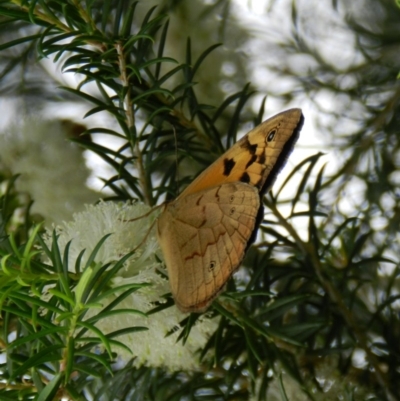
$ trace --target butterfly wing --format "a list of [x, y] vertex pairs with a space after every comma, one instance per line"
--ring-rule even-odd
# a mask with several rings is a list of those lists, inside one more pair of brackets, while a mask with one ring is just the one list
[[299, 135], [304, 119], [300, 109], [291, 109], [276, 115], [255, 128], [235, 144], [191, 183], [176, 200], [166, 206], [158, 220], [158, 237], [168, 270], [172, 293], [179, 309], [185, 312], [203, 312], [222, 290], [227, 280], [239, 266], [252, 235], [255, 231], [261, 206], [260, 198], [272, 185], [277, 175], [284, 165]]
[[222, 291], [227, 280], [237, 269], [244, 255], [248, 241], [255, 227], [257, 214], [260, 206], [260, 197], [257, 189], [245, 183], [228, 183], [204, 190], [179, 199], [168, 205], [158, 220], [158, 235], [168, 271], [171, 288], [176, 304], [182, 312], [201, 312], [205, 310], [216, 296]]
[[180, 198], [223, 183], [241, 181], [257, 187], [261, 193], [265, 193], [272, 185], [277, 175], [283, 167], [297, 140], [304, 121], [304, 118], [300, 109], [290, 109], [274, 116], [253, 129], [229, 149], [215, 162], [201, 173], [181, 194]]

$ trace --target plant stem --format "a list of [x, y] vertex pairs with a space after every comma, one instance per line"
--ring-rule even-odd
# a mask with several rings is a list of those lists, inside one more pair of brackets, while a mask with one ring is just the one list
[[128, 75], [127, 74], [125, 56], [123, 50], [123, 45], [117, 42], [115, 46], [118, 54], [120, 76], [125, 94], [123, 102], [127, 125], [129, 129], [130, 135], [129, 140], [133, 155], [136, 155], [136, 164], [138, 171], [145, 203], [151, 206], [153, 205], [152, 199], [147, 182], [142, 155], [139, 144], [138, 138], [132, 136], [134, 125], [135, 127], [135, 120], [131, 97], [131, 92]]

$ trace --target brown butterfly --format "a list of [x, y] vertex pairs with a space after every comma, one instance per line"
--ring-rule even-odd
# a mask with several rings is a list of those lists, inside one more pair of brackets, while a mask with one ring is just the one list
[[177, 307], [183, 312], [204, 312], [223, 289], [227, 281], [238, 268], [263, 216], [261, 197], [269, 190], [286, 161], [299, 135], [304, 119], [300, 109], [291, 109], [278, 114], [259, 125], [242, 138], [205, 170], [173, 201], [166, 205], [158, 220], [158, 238], [168, 271], [172, 293]]

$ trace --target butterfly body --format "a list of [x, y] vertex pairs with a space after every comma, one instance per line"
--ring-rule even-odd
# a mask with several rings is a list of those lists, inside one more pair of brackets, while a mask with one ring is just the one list
[[166, 205], [158, 220], [158, 238], [168, 270], [171, 289], [176, 304], [182, 312], [203, 312], [223, 289], [228, 279], [238, 268], [258, 224], [258, 216], [262, 207], [261, 196], [270, 188], [292, 149], [303, 123], [303, 118], [300, 109], [292, 109], [275, 116], [258, 126], [236, 143], [192, 182], [177, 199]]

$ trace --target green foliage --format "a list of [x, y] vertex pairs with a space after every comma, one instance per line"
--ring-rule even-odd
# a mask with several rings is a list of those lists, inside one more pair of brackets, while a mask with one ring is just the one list
[[[2, 366], [2, 380], [11, 383], [4, 396], [27, 399], [37, 392], [41, 393], [38, 399], [46, 400], [53, 399], [56, 392], [65, 392], [73, 395], [78, 393], [76, 389], [84, 387], [84, 379], [94, 366], [103, 366], [107, 371], [112, 372], [111, 364], [116, 356], [111, 353], [111, 344], [124, 348], [127, 347], [116, 339], [119, 335], [146, 330], [146, 327], [132, 327], [123, 332], [113, 332], [105, 335], [95, 327], [95, 323], [113, 314], [143, 314], [138, 310], [114, 309], [127, 296], [145, 285], [133, 284], [109, 288], [109, 280], [124, 264], [131, 254], [126, 255], [113, 265], [100, 265], [93, 262], [106, 237], [100, 241], [83, 267], [80, 262], [83, 251], [76, 262], [76, 273], [67, 271], [69, 253], [69, 243], [62, 256], [57, 244], [57, 239], [54, 235], [51, 250], [38, 236], [38, 225], [26, 244], [17, 248], [13, 237], [9, 237], [13, 253], [0, 252], [2, 261], [0, 304], [4, 323], [1, 337], [7, 351], [7, 361]], [[37, 238], [49, 259], [49, 263], [42, 263], [38, 257], [39, 251], [32, 248]], [[34, 386], [28, 386], [21, 392], [21, 378], [26, 375], [32, 376]], [[100, 301], [113, 294], [118, 295], [113, 303], [103, 308]], [[96, 310], [96, 314], [90, 317], [85, 316], [89, 309]], [[9, 335], [10, 329], [15, 335], [16, 339], [10, 342]], [[46, 376], [52, 379], [47, 381]]]
[[[75, 262], [75, 272], [69, 271], [69, 244], [62, 255], [54, 233], [50, 248], [40, 236], [41, 226], [33, 224], [27, 205], [24, 224], [12, 225], [12, 215], [21, 205], [12, 184], [16, 178], [1, 176], [1, 182], [8, 182], [1, 195], [0, 236], [0, 303], [2, 319], [1, 348], [6, 358], [0, 367], [0, 399], [49, 400], [65, 397], [74, 400], [231, 400], [264, 399], [276, 380], [282, 401], [292, 399], [284, 379], [290, 376], [304, 400], [339, 399], [400, 400], [399, 383], [400, 366], [398, 296], [399, 261], [398, 257], [399, 187], [391, 178], [400, 168], [392, 154], [399, 152], [398, 89], [389, 90], [400, 67], [379, 69], [372, 58], [372, 46], [363, 48], [367, 64], [348, 73], [359, 85], [343, 93], [350, 104], [366, 80], [363, 125], [357, 132], [340, 139], [342, 148], [350, 150], [340, 170], [327, 179], [321, 152], [305, 159], [294, 168], [280, 188], [276, 188], [264, 199], [266, 214], [260, 228], [261, 240], [249, 249], [238, 279], [229, 281], [228, 290], [215, 301], [210, 314], [220, 317], [218, 327], [199, 354], [199, 372], [170, 372], [156, 367], [114, 366], [118, 356], [111, 351], [111, 345], [127, 348], [117, 337], [146, 330], [142, 325], [104, 335], [95, 323], [115, 314], [145, 314], [137, 309], [115, 309], [128, 295], [146, 285], [133, 284], [110, 288], [110, 281], [132, 253], [111, 264], [96, 264], [96, 256], [107, 237], [101, 240], [83, 266], [81, 253]], [[169, 23], [166, 15], [151, 7], [140, 21], [136, 12], [141, 3], [126, 1], [40, 1], [1, 1], [0, 6], [0, 33], [9, 39], [0, 45], [2, 54], [0, 80], [7, 83], [1, 94], [39, 91], [38, 84], [16, 85], [15, 68], [20, 68], [27, 83], [31, 55], [62, 61], [62, 73], [80, 74], [81, 80], [77, 88], [63, 87], [56, 96], [79, 100], [92, 107], [86, 116], [107, 112], [115, 119], [115, 128], [88, 128], [86, 135], [105, 134], [120, 141], [119, 150], [94, 142], [77, 140], [82, 146], [102, 157], [116, 172], [103, 183], [113, 192], [108, 200], [139, 200], [152, 206], [179, 193], [197, 173], [237, 140], [236, 135], [246, 117], [248, 102], [253, 92], [249, 84], [218, 105], [203, 104], [196, 93], [197, 75], [204, 61], [219, 45], [208, 46], [197, 58], [192, 53], [192, 39], [186, 42], [186, 61], [178, 62], [165, 53]], [[296, 37], [291, 44], [300, 53], [314, 56], [320, 69], [299, 80], [305, 93], [312, 94], [316, 86], [339, 92], [333, 82], [338, 73], [317, 56], [307, 42]], [[365, 185], [365, 199], [348, 214], [340, 208], [340, 198], [350, 177], [358, 177]], [[187, 342], [200, 316], [192, 314], [181, 323], [179, 341]], [[383, 233], [373, 227], [373, 219], [382, 215], [390, 220]], [[371, 106], [368, 96], [382, 92], [384, 87], [388, 92], [386, 99]], [[389, 212], [382, 203], [382, 193], [396, 201]], [[374, 36], [361, 26], [352, 26], [363, 39]], [[331, 382], [344, 383], [335, 394], [329, 393]], [[113, 294], [116, 301], [102, 308], [102, 300]], [[294, 194], [291, 199], [283, 199], [284, 189], [290, 186]], [[366, 362], [357, 367], [355, 354], [364, 354]], [[264, 103], [253, 121], [258, 124], [264, 115]], [[296, 23], [299, 11], [293, 1], [292, 18]], [[154, 308], [149, 315], [169, 307], [169, 303]], [[220, 123], [228, 115], [229, 124]]]

